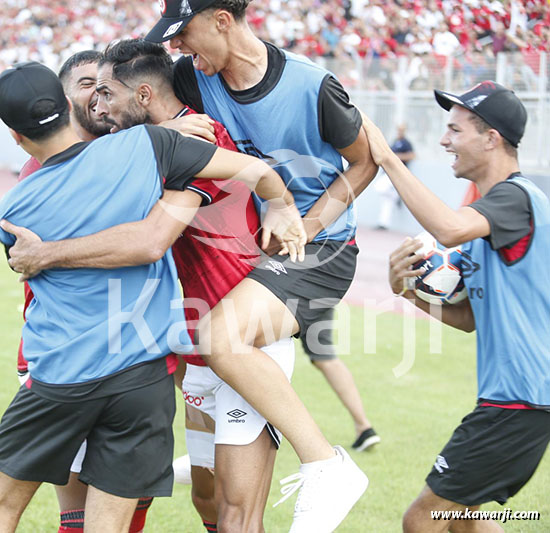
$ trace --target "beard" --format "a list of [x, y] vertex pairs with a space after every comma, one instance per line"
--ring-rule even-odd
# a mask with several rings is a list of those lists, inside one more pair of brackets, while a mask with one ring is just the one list
[[76, 120], [80, 125], [84, 129], [92, 135], [96, 137], [100, 137], [104, 135], [109, 133], [111, 126], [101, 120], [95, 120], [91, 119], [89, 115], [86, 114], [84, 107], [80, 105], [73, 102], [73, 110], [74, 116]]
[[115, 126], [117, 130], [124, 130], [138, 125], [147, 124], [153, 124], [151, 115], [135, 102], [132, 101], [127, 104], [127, 109], [121, 112], [120, 113], [116, 120], [111, 116], [105, 116], [104, 119], [105, 123], [111, 126]]

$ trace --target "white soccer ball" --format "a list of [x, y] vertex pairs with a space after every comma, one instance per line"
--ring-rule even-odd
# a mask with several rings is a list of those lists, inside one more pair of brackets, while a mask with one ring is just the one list
[[467, 296], [467, 292], [462, 275], [462, 251], [460, 247], [446, 248], [436, 241], [434, 237], [426, 232], [414, 237], [422, 242], [423, 246], [417, 253], [425, 255], [424, 259], [413, 265], [414, 270], [423, 266], [426, 272], [414, 279], [414, 291], [417, 296], [426, 302], [440, 304], [454, 304], [464, 300]]

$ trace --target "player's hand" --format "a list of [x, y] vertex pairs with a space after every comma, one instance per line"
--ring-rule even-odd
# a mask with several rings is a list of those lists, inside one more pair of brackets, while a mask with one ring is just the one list
[[216, 141], [214, 126], [214, 121], [205, 114], [191, 114], [159, 123], [160, 126], [175, 130], [183, 135], [200, 139], [215, 143]]
[[307, 239], [307, 235], [304, 227], [303, 222], [298, 210], [294, 204], [287, 205], [281, 199], [268, 201], [268, 208], [262, 223], [262, 234], [261, 247], [265, 251], [269, 246], [272, 235], [280, 243], [281, 249], [277, 254], [284, 255], [288, 254], [292, 262], [299, 261], [303, 261], [305, 257], [305, 246]]
[[273, 236], [271, 236], [268, 246], [263, 250], [267, 256], [272, 256], [279, 253], [283, 248], [280, 242]]
[[18, 281], [25, 281], [39, 274], [41, 270], [39, 266], [39, 259], [43, 243], [39, 236], [28, 229], [12, 224], [5, 219], [0, 222], [0, 227], [5, 231], [12, 234], [16, 237], [16, 242], [9, 250], [9, 257], [8, 262], [11, 268], [15, 271], [22, 274]]
[[384, 136], [379, 128], [362, 112], [361, 113], [363, 122], [362, 126], [367, 136], [369, 143], [372, 158], [375, 163], [380, 166], [384, 166], [388, 156], [392, 156], [394, 155]]
[[403, 243], [395, 250], [391, 253], [389, 261], [389, 280], [392, 291], [395, 295], [404, 295], [406, 292], [414, 287], [414, 278], [420, 275], [424, 272], [424, 268], [413, 269], [412, 265], [424, 258], [423, 254], [418, 254], [417, 251], [423, 247], [421, 241], [407, 237]]

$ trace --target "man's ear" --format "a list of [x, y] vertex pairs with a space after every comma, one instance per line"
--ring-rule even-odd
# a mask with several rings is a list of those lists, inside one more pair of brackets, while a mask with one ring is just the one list
[[17, 145], [21, 145], [23, 138], [22, 140], [22, 135], [10, 128], [9, 127], [9, 131], [12, 137], [15, 141]]
[[224, 9], [219, 9], [214, 13], [214, 17], [216, 22], [216, 27], [218, 31], [222, 32], [227, 31], [227, 29], [231, 27], [232, 23], [234, 23], [234, 18], [232, 14], [228, 11]]
[[67, 101], [68, 103], [69, 109], [69, 113], [72, 113], [73, 109], [73, 105], [72, 102], [68, 96], [66, 96]]
[[154, 95], [153, 89], [148, 83], [143, 83], [138, 86], [137, 91], [137, 96], [136, 96], [138, 104], [146, 109], [150, 105]]
[[496, 129], [491, 128], [487, 130], [486, 145], [487, 149], [495, 149], [500, 143], [504, 142], [504, 138], [501, 135]]

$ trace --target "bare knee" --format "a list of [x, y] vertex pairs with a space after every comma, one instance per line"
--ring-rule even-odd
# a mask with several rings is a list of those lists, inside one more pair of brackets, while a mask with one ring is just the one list
[[264, 533], [262, 521], [254, 518], [254, 514], [244, 507], [240, 505], [234, 505], [224, 502], [218, 505], [218, 533]]
[[222, 364], [232, 353], [241, 351], [242, 345], [239, 328], [229, 329], [226, 324], [222, 314], [218, 313], [213, 316], [206, 316], [200, 321], [196, 331], [194, 341], [202, 357], [209, 366], [214, 367], [218, 364]]
[[23, 512], [40, 484], [39, 482], [20, 481], [0, 472], [0, 529], [1, 533], [15, 531], [16, 527]]
[[430, 511], [440, 508], [435, 502], [431, 502], [430, 497], [425, 497], [426, 489], [409, 507], [403, 516], [402, 525], [404, 533], [440, 533], [447, 532], [448, 521], [441, 521], [433, 520]]
[[402, 523], [403, 533], [421, 533], [421, 525], [419, 529], [418, 519], [418, 510], [414, 502], [407, 510], [403, 516]]

